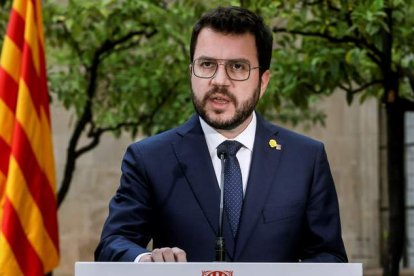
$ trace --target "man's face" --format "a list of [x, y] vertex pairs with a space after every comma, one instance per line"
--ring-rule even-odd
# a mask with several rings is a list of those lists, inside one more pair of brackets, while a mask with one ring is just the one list
[[[250, 71], [250, 76], [247, 80], [239, 81], [230, 79], [226, 72], [225, 65], [219, 65], [213, 78], [200, 78], [191, 73], [191, 83], [193, 103], [198, 114], [212, 127], [219, 130], [231, 130], [239, 133], [244, 130], [251, 120], [252, 113], [259, 99], [263, 94], [267, 86], [270, 73], [266, 71], [260, 80], [258, 68]], [[203, 28], [199, 34], [194, 54], [194, 60], [202, 58], [210, 60], [218, 60], [218, 64], [223, 64], [228, 60], [240, 60], [248, 62], [251, 68], [259, 66], [258, 61], [255, 39], [253, 35], [248, 33], [240, 35], [228, 34], [224, 34], [216, 32], [209, 28]]]

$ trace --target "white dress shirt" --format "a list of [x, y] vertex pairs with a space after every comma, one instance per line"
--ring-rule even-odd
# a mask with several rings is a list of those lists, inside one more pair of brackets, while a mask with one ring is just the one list
[[[253, 116], [250, 123], [243, 132], [233, 139], [239, 142], [243, 145], [237, 153], [236, 155], [240, 166], [242, 177], [243, 188], [243, 192], [245, 195], [249, 173], [251, 161], [256, 129], [257, 120], [256, 117], [255, 112], [253, 112]], [[208, 148], [213, 165], [216, 176], [218, 185], [220, 186], [221, 176], [221, 161], [217, 154], [217, 147], [223, 142], [228, 139], [222, 135], [210, 126], [201, 118], [200, 119], [201, 126], [204, 132]]]

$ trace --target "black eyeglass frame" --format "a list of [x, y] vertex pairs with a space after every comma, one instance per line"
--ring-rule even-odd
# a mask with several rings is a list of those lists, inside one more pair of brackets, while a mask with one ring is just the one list
[[[252, 67], [248, 61], [235, 59], [220, 59], [220, 60], [209, 58], [199, 58], [194, 60], [192, 61], [194, 62], [190, 63], [191, 67], [191, 71], [193, 75], [199, 78], [206, 79], [210, 79], [214, 78], [218, 70], [219, 66], [220, 65], [224, 65], [224, 68], [227, 76], [230, 80], [237, 81], [245, 81], [249, 79], [251, 71], [255, 69], [259, 69], [260, 67], [261, 66]], [[227, 70], [228, 61], [229, 62], [234, 62], [232, 63], [238, 62], [247, 64], [249, 66], [248, 73], [247, 77], [244, 79], [235, 79], [230, 76]], [[211, 76], [207, 77], [200, 76], [195, 73], [194, 65], [197, 60], [204, 60], [212, 62], [216, 62], [217, 66], [215, 70]], [[221, 63], [218, 61], [222, 61]]]

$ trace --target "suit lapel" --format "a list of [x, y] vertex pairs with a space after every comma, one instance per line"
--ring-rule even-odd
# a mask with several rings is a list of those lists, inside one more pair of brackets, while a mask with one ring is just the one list
[[182, 139], [175, 143], [173, 145], [178, 161], [187, 180], [202, 210], [216, 236], [218, 232], [219, 204], [220, 191], [214, 171], [214, 170], [208, 150], [204, 135], [198, 120], [198, 116], [193, 116], [188, 123], [178, 130], [178, 134], [182, 136]]
[[[235, 253], [235, 260], [237, 260], [246, 244], [252, 232], [259, 220], [270, 189], [275, 180], [278, 164], [283, 152], [283, 143], [277, 136], [277, 128], [267, 123], [258, 115], [257, 127], [251, 164], [251, 165], [245, 198], [244, 199], [243, 207]], [[272, 139], [282, 146], [280, 150], [276, 149], [276, 147], [271, 147], [269, 143]]]
[[[217, 237], [218, 229], [220, 194], [220, 190], [208, 150], [203, 131], [199, 122], [198, 116], [193, 116], [189, 121], [178, 130], [178, 134], [183, 137], [179, 141], [173, 144], [174, 149], [179, 163], [188, 182], [212, 230]], [[223, 225], [223, 235], [225, 239], [225, 246], [227, 254], [232, 261], [234, 250], [234, 241], [228, 225], [227, 219]]]

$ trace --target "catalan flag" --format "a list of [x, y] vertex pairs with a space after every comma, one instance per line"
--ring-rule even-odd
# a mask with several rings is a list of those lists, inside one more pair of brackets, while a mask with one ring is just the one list
[[58, 238], [55, 175], [48, 93], [47, 87], [42, 17], [41, 0], [14, 0], [0, 58], [0, 275], [12, 276], [17, 275], [43, 275], [51, 271], [59, 264], [59, 245]]

